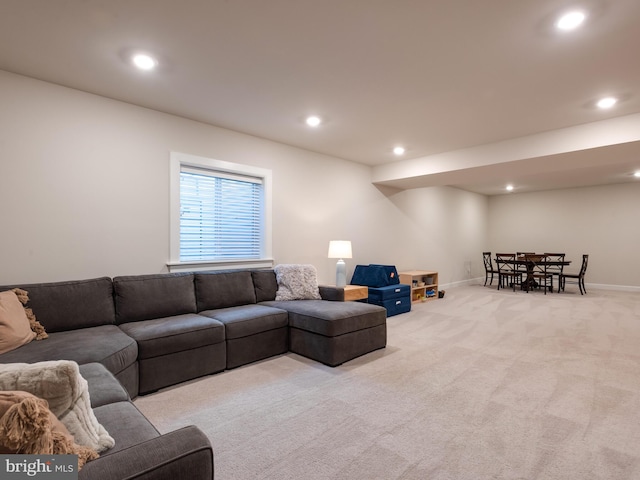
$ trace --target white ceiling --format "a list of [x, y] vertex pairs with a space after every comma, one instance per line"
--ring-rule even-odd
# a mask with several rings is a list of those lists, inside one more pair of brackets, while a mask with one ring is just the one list
[[[0, 0], [0, 69], [13, 72], [314, 151], [386, 169], [391, 161], [400, 168], [405, 161], [429, 163], [434, 155], [640, 113], [640, 62], [636, 59], [640, 38], [640, 0], [628, 0], [180, 0]], [[616, 146], [602, 144], [602, 148], [562, 153], [553, 161], [530, 158], [522, 160], [514, 150], [512, 163], [481, 164], [438, 174], [409, 176], [388, 183], [401, 188], [446, 184], [486, 194], [502, 193], [505, 181], [514, 182], [521, 191], [632, 181], [629, 173], [640, 168], [640, 134], [624, 148], [625, 160], [611, 160]], [[556, 14], [576, 5], [589, 11], [585, 27], [571, 33], [554, 32], [553, 23]], [[131, 66], [128, 54], [141, 49], [158, 57], [159, 69], [142, 73]], [[622, 100], [607, 112], [594, 108], [595, 99], [613, 94]], [[325, 122], [315, 130], [306, 126], [303, 119], [311, 113], [321, 116]], [[408, 149], [402, 160], [392, 155], [392, 148], [400, 143]], [[571, 167], [560, 173], [542, 167], [559, 162]], [[582, 169], [582, 154], [590, 157]]]

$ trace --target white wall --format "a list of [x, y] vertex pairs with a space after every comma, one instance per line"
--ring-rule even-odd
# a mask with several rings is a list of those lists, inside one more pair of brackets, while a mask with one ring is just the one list
[[[389, 197], [397, 211], [397, 215], [400, 219], [397, 232], [397, 241], [401, 242], [402, 250], [396, 253], [396, 263], [400, 269], [426, 269], [438, 271], [440, 284], [448, 284], [485, 276], [481, 253], [488, 242], [487, 232], [488, 216], [488, 197], [449, 187], [431, 187], [399, 191]], [[467, 265], [471, 270], [467, 272]], [[392, 258], [387, 259], [392, 262]]]
[[442, 282], [467, 279], [461, 260], [468, 258], [475, 260], [486, 243], [487, 198], [447, 187], [400, 192], [380, 190], [371, 184], [369, 167], [74, 90], [0, 71], [0, 204], [4, 206], [0, 212], [0, 284], [20, 283], [165, 272], [169, 254], [169, 152], [174, 151], [272, 169], [274, 181], [273, 253], [276, 263], [313, 263], [318, 269], [320, 282], [334, 282], [335, 260], [325, 258], [330, 239], [348, 239], [353, 242], [354, 258], [347, 261], [349, 279], [356, 263], [394, 263], [401, 269], [412, 268], [439, 269]]
[[640, 271], [638, 267], [638, 246], [640, 242], [640, 183], [626, 183], [626, 184], [598, 186], [541, 192], [492, 196], [489, 200], [489, 243], [492, 252], [504, 251], [567, 252], [567, 258], [574, 263], [566, 270], [579, 271], [582, 254], [589, 254], [589, 265], [585, 282], [603, 286], [640, 287]]

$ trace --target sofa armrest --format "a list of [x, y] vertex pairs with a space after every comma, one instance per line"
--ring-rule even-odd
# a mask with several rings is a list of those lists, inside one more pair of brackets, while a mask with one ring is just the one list
[[213, 452], [210, 442], [201, 430], [194, 426], [189, 426], [160, 436], [111, 454], [103, 456], [86, 464], [79, 473], [79, 479], [89, 479], [120, 480], [125, 479], [166, 480], [184, 478], [192, 480], [212, 480], [214, 476], [214, 467]]
[[325, 286], [319, 285], [319, 291], [320, 295], [323, 300], [334, 301], [344, 301], [345, 295], [344, 288], [340, 287], [332, 286]]

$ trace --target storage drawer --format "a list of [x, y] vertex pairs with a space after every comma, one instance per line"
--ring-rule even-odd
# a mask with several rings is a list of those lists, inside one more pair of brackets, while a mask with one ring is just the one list
[[369, 303], [370, 303], [382, 306], [387, 310], [387, 318], [399, 314], [409, 312], [411, 309], [411, 299], [410, 294], [406, 296], [401, 298], [390, 299], [381, 301], [372, 301], [370, 296]]
[[372, 303], [372, 299], [376, 301], [381, 301], [398, 298], [405, 297], [410, 298], [411, 294], [411, 289], [410, 285], [402, 284], [397, 284], [384, 287], [375, 288], [369, 287], [368, 294], [369, 302]]

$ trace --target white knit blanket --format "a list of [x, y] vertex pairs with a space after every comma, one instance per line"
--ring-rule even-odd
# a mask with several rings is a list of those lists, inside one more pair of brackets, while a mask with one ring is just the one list
[[15, 390], [28, 392], [47, 401], [52, 412], [67, 428], [78, 444], [92, 448], [100, 452], [111, 448], [115, 445], [115, 441], [98, 421], [91, 407], [87, 381], [80, 374], [78, 364], [72, 361], [62, 360], [41, 362], [32, 364], [22, 363], [0, 364], [0, 390]]

